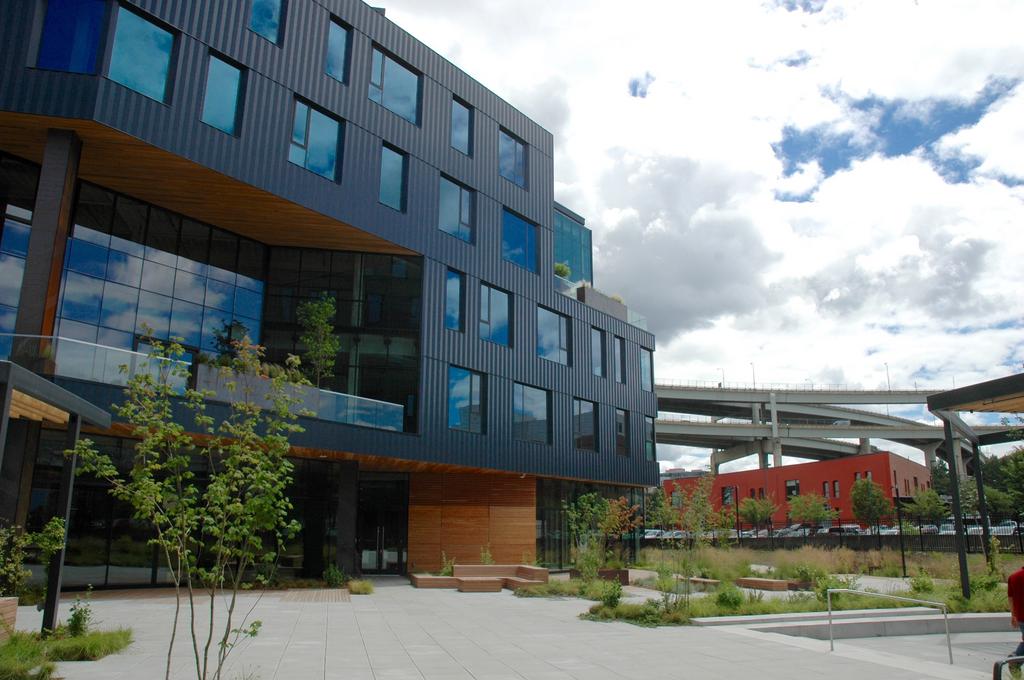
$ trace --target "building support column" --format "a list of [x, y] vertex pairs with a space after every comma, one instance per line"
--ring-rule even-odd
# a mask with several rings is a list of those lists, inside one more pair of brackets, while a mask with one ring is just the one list
[[962, 451], [960, 438], [955, 438], [952, 443], [952, 452], [951, 456], [953, 460], [949, 460], [951, 474], [955, 473], [960, 480], [966, 480], [968, 477]]
[[356, 542], [359, 481], [358, 463], [346, 461], [335, 463], [341, 466], [335, 522], [336, 534], [336, 541], [335, 564], [343, 572], [348, 575], [356, 575], [358, 567]]
[[870, 443], [870, 439], [866, 438], [860, 438], [858, 446], [858, 455], [868, 454], [871, 452]]
[[920, 449], [924, 454], [925, 460], [925, 464], [929, 471], [931, 473], [936, 463], [936, 452], [940, 445], [939, 441], [933, 443], [925, 444], [920, 447]]
[[71, 227], [74, 196], [81, 151], [81, 141], [73, 131], [52, 129], [48, 132], [34, 205], [32, 224], [15, 328], [16, 334], [53, 336], [64, 255]]
[[[62, 586], [62, 572], [69, 531], [71, 509], [77, 456], [64, 457], [58, 494], [57, 517], [63, 518], [65, 530], [63, 542], [60, 549], [51, 558], [47, 574], [47, 588], [41, 628], [43, 632], [55, 630], [57, 622], [58, 605]], [[66, 449], [73, 449], [78, 440], [82, 421], [77, 414], [69, 414], [65, 444]]]

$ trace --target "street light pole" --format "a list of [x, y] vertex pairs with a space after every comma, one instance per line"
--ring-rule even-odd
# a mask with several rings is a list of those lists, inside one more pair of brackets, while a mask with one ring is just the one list
[[752, 379], [753, 387], [756, 388], [756, 380], [755, 367], [753, 362], [750, 362], [750, 364], [752, 372]]
[[[884, 364], [886, 373], [887, 381], [887, 389], [891, 394], [891, 385], [889, 371], [888, 363], [886, 361]], [[886, 411], [887, 417], [889, 414], [889, 404], [886, 404]]]

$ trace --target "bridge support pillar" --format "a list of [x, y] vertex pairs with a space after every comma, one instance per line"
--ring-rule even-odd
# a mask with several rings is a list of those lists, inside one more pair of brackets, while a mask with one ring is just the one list
[[858, 451], [858, 455], [867, 454], [871, 452], [870, 439], [868, 438], [861, 438], [859, 441]]

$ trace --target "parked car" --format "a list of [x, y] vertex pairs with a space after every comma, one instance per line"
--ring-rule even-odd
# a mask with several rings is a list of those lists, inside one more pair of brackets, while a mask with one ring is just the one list
[[899, 531], [897, 527], [883, 526], [878, 527], [878, 535], [898, 535]]
[[646, 539], [656, 539], [662, 536], [662, 530], [658, 529], [646, 529], [643, 538]]
[[796, 523], [782, 529], [775, 533], [777, 537], [802, 537], [810, 535], [811, 529], [809, 526], [800, 523]]
[[1020, 526], [1015, 520], [1003, 520], [991, 528], [991, 535], [1014, 535], [1020, 532]]
[[944, 523], [940, 525], [938, 533], [940, 535], [954, 535], [955, 531], [954, 524], [950, 523]]
[[939, 527], [933, 524], [925, 524], [920, 526], [920, 533], [923, 534], [933, 535], [939, 533]]
[[831, 535], [861, 535], [862, 531], [859, 525], [851, 524], [842, 524], [844, 525], [829, 527], [828, 532]]

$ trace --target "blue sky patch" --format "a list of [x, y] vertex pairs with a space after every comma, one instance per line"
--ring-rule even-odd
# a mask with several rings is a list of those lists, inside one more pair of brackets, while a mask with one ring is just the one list
[[628, 85], [630, 96], [638, 98], [646, 98], [649, 87], [656, 79], [650, 72], [646, 72], [643, 76], [639, 78], [635, 77], [631, 78]]

